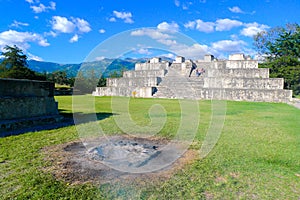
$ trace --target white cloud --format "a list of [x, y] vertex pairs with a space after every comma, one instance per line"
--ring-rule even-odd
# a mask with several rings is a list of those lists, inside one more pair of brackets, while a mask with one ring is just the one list
[[131, 34], [133, 36], [147, 36], [151, 38], [159, 43], [166, 45], [168, 50], [178, 55], [182, 55], [189, 58], [195, 59], [199, 59], [203, 57], [207, 52], [208, 50], [208, 46], [204, 45], [197, 44], [189, 45], [183, 44], [179, 41], [177, 41], [175, 36], [170, 33], [163, 32], [159, 29], [150, 29], [144, 28], [146, 29], [135, 30], [137, 31], [132, 31]]
[[210, 33], [215, 31], [226, 31], [231, 29], [235, 27], [242, 26], [243, 24], [243, 23], [237, 20], [233, 20], [229, 19], [225, 18], [227, 19], [219, 19], [215, 21], [217, 22], [205, 22], [200, 19], [194, 20], [195, 21], [190, 21], [184, 24], [184, 27], [190, 29], [194, 30], [195, 29], [201, 32]]
[[166, 53], [168, 54], [162, 54], [157, 57], [165, 57], [173, 59], [177, 58], [175, 57], [177, 56], [171, 53]]
[[216, 25], [212, 22], [203, 22], [203, 21], [199, 19], [195, 21], [196, 23], [196, 27], [195, 27], [198, 31], [203, 32], [209, 33], [214, 31], [214, 25]]
[[178, 0], [174, 0], [174, 3], [176, 7], [179, 7], [180, 5], [180, 1]]
[[244, 47], [248, 44], [244, 41], [240, 40], [234, 41], [236, 40], [222, 40], [220, 41], [219, 41], [212, 43], [211, 48], [216, 51], [223, 52], [243, 52]]
[[28, 58], [28, 60], [33, 60], [40, 61], [44, 61], [41, 57], [34, 55], [28, 52], [27, 54]]
[[80, 32], [85, 33], [89, 32], [91, 31], [90, 24], [86, 21], [83, 19], [77, 18], [73, 20], [76, 26]]
[[216, 22], [216, 31], [226, 31], [230, 30], [235, 27], [242, 26], [243, 24], [242, 22], [235, 20], [227, 19], [228, 18], [224, 19], [218, 19]]
[[[40, 3], [35, 5], [31, 5], [30, 8], [36, 13], [40, 13], [45, 12], [49, 10], [55, 10], [56, 8], [56, 3], [52, 1], [49, 4], [51, 5], [47, 6], [43, 5], [45, 4]], [[28, 2], [28, 3], [32, 4], [36, 3], [33, 1], [30, 0], [26, 2]], [[37, 1], [36, 1], [37, 4], [39, 2]]]
[[194, 29], [196, 24], [196, 22], [194, 21], [191, 21], [187, 22], [185, 25], [184, 23], [184, 27], [190, 29]]
[[76, 26], [72, 21], [70, 21], [65, 17], [57, 16], [53, 16], [52, 19], [51, 23], [52, 25], [52, 29], [58, 31], [58, 32], [67, 33], [72, 33], [74, 30]]
[[184, 24], [185, 28], [188, 28], [193, 30], [194, 29], [195, 29], [201, 32], [209, 33], [214, 31], [214, 29], [215, 23], [211, 22], [205, 22], [199, 19], [196, 20], [187, 22], [188, 23]]
[[141, 48], [136, 52], [143, 55], [151, 55], [152, 54], [148, 49], [144, 48]]
[[98, 61], [104, 60], [106, 58], [103, 56], [98, 56], [100, 57], [96, 57], [95, 60]]
[[32, 0], [24, 0], [29, 3], [34, 3], [34, 1]]
[[80, 37], [76, 34], [68, 41], [71, 43], [77, 42], [79, 38]]
[[14, 20], [12, 24], [11, 23], [10, 27], [14, 27], [18, 28], [22, 26], [29, 26], [29, 24], [27, 23], [19, 22], [15, 20]]
[[16, 45], [25, 50], [29, 48], [30, 46], [29, 42], [30, 43], [32, 42], [36, 43], [41, 46], [48, 46], [50, 45], [45, 38], [44, 38], [40, 35], [35, 33], [25, 32], [20, 32], [13, 30], [9, 30], [0, 33], [0, 46], [1, 50], [5, 45]]
[[53, 31], [48, 31], [50, 32], [46, 32], [45, 31], [44, 36], [49, 36], [56, 37], [57, 35], [57, 33]]
[[204, 55], [208, 53], [209, 51], [209, 47], [206, 45], [204, 45], [198, 44], [197, 43], [190, 46], [180, 44], [175, 50], [175, 46], [174, 49], [172, 49], [177, 55], [181, 55], [187, 58], [198, 60], [196, 59], [202, 59]]
[[100, 29], [99, 32], [100, 33], [102, 34], [106, 32], [105, 29]]
[[144, 35], [148, 36], [153, 39], [158, 40], [166, 39], [170, 39], [172, 37], [169, 34], [163, 33], [157, 30], [144, 28], [145, 29], [141, 29], [134, 31], [132, 31], [131, 34], [133, 36], [146, 36]]
[[76, 29], [77, 28], [80, 33], [86, 33], [91, 31], [90, 24], [86, 21], [84, 19], [76, 18], [67, 19], [66, 17], [57, 16], [53, 16], [51, 22], [53, 31], [54, 30], [63, 33], [73, 33]]
[[241, 35], [243, 35], [248, 37], [252, 37], [257, 34], [257, 33], [265, 30], [271, 27], [268, 26], [263, 24], [259, 24], [255, 22], [253, 23], [251, 23], [245, 24], [245, 29], [244, 27], [241, 31]]
[[233, 7], [229, 8], [231, 7], [228, 8], [231, 12], [236, 13], [243, 13], [245, 12], [238, 7], [239, 6], [235, 6]]
[[157, 28], [162, 31], [166, 31], [175, 32], [179, 31], [179, 25], [177, 23], [173, 22], [171, 23], [163, 22], [159, 24], [158, 24]]
[[116, 22], [116, 18], [112, 17], [108, 19], [110, 20], [108, 21], [112, 22]]
[[[132, 20], [132, 16], [131, 12], [125, 12], [113, 11], [113, 14], [115, 18], [123, 19], [122, 20], [126, 23], [128, 23], [131, 24], [135, 22]], [[111, 19], [110, 17], [110, 22], [111, 20], [113, 21], [112, 17]]]

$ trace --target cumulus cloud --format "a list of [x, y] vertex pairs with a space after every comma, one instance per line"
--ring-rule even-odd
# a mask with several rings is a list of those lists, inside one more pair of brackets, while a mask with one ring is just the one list
[[223, 19], [218, 19], [216, 22], [216, 31], [227, 31], [232, 29], [232, 28], [241, 26], [244, 24], [241, 22], [236, 20], [232, 20], [227, 18]]
[[245, 41], [240, 40], [234, 41], [236, 40], [223, 40], [219, 41], [212, 43], [211, 48], [216, 51], [223, 52], [227, 52], [231, 53], [238, 52], [242, 52], [244, 48], [247, 44]]
[[52, 27], [52, 29], [58, 32], [65, 33], [73, 33], [76, 29], [81, 33], [86, 33], [91, 31], [90, 24], [86, 21], [83, 19], [77, 18], [73, 18], [69, 19], [65, 17], [57, 16], [53, 16], [51, 21]]
[[91, 31], [90, 24], [86, 21], [84, 19], [76, 18], [77, 19], [73, 19], [73, 21], [76, 26], [80, 32], [85, 33], [89, 32]]
[[224, 19], [219, 19], [215, 21], [217, 22], [205, 22], [200, 19], [194, 20], [195, 21], [190, 21], [184, 24], [184, 26], [185, 28], [194, 30], [195, 29], [201, 32], [210, 33], [215, 31], [226, 31], [230, 30], [235, 27], [238, 27], [243, 25], [243, 23], [237, 20], [233, 20], [226, 18]]
[[50, 45], [44, 37], [36, 33], [24, 32], [20, 32], [13, 30], [9, 30], [0, 33], [0, 46], [1, 50], [5, 45], [16, 45], [25, 50], [29, 48], [31, 42], [36, 43], [40, 46], [44, 46], [45, 47]]
[[190, 46], [186, 45], [179, 45], [175, 50], [175, 46], [172, 50], [178, 55], [182, 55], [188, 58], [197, 60], [198, 59], [202, 59], [204, 55], [208, 53], [209, 51], [209, 47], [206, 45], [205, 45], [197, 44], [197, 43]]
[[173, 22], [171, 23], [163, 22], [159, 24], [158, 24], [157, 28], [162, 31], [166, 31], [175, 32], [179, 31], [179, 25], [177, 23]]
[[76, 34], [68, 41], [71, 43], [77, 42], [79, 38], [80, 37]]
[[180, 1], [178, 0], [174, 0], [174, 3], [176, 7], [179, 7], [180, 5]]
[[116, 18], [112, 17], [108, 19], [110, 20], [108, 21], [112, 22], [116, 22]]
[[169, 34], [163, 33], [157, 30], [153, 29], [149, 29], [145, 28], [146, 29], [141, 29], [133, 31], [131, 33], [132, 36], [148, 36], [153, 39], [157, 40], [162, 39], [169, 39], [172, 37]]
[[99, 32], [100, 33], [102, 34], [106, 32], [105, 29], [100, 29]]
[[49, 4], [49, 6], [45, 6], [44, 4], [40, 3], [37, 2], [39, 1], [28, 0], [30, 1], [26, 1], [31, 4], [30, 8], [35, 12], [33, 13], [40, 13], [45, 12], [51, 10], [55, 10], [56, 8], [56, 3], [52, 1]]
[[11, 23], [10, 27], [14, 27], [18, 28], [22, 26], [29, 26], [29, 24], [27, 23], [19, 22], [15, 20], [14, 20], [12, 24]]
[[230, 7], [228, 8], [231, 12], [236, 13], [246, 13], [237, 6], [233, 6], [235, 7]]
[[73, 22], [69, 20], [65, 17], [57, 16], [53, 16], [52, 19], [51, 23], [52, 25], [52, 29], [58, 31], [58, 32], [67, 33], [72, 33], [76, 27], [76, 26]]
[[[116, 21], [116, 18], [121, 19], [126, 23], [127, 23], [131, 24], [135, 22], [132, 20], [132, 13], [130, 12], [125, 12], [113, 11], [113, 14]], [[111, 17], [109, 21], [114, 21]]]
[[144, 55], [151, 55], [152, 54], [148, 49], [144, 48], [141, 48], [137, 50], [137, 53]]
[[42, 61], [44, 60], [40, 57], [32, 54], [28, 52], [27, 54], [28, 58], [28, 60]]
[[200, 19], [198, 19], [194, 21], [190, 21], [185, 24], [184, 23], [185, 28], [188, 28], [193, 30], [194, 29], [195, 29], [201, 32], [209, 33], [214, 31], [214, 29], [215, 23], [211, 22], [205, 22]]
[[181, 41], [177, 41], [176, 37], [175, 37], [171, 31], [167, 33], [157, 28], [158, 29], [149, 29], [145, 28], [145, 29], [136, 30], [131, 32], [132, 37], [133, 36], [147, 36], [158, 42], [167, 46], [166, 48], [178, 55], [183, 55], [189, 58], [195, 59], [199, 59], [203, 57], [207, 52], [208, 48], [206, 45], [202, 45], [198, 44], [188, 45], [181, 43]]
[[247, 36], [248, 37], [252, 37], [258, 33], [259, 32], [264, 31], [269, 28], [271, 27], [268, 26], [263, 24], [259, 24], [256, 22], [252, 23], [245, 24], [245, 29], [244, 27], [241, 31], [241, 35]]

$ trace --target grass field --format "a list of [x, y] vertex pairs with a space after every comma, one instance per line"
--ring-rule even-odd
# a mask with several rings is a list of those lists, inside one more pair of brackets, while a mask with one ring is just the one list
[[[40, 170], [51, 164], [45, 161], [40, 149], [44, 147], [76, 140], [79, 137], [74, 125], [54, 130], [27, 133], [23, 135], [0, 138], [0, 199], [127, 199], [136, 197], [140, 199], [300, 199], [300, 110], [286, 104], [237, 102], [227, 102], [227, 115], [222, 134], [217, 144], [207, 157], [203, 159], [197, 159], [191, 164], [180, 170], [168, 180], [164, 180], [157, 184], [149, 182], [147, 186], [115, 185], [108, 184], [96, 186], [90, 184], [80, 185], [71, 185], [67, 182], [55, 180], [50, 173], [46, 173]], [[155, 103], [163, 105], [167, 113], [167, 122], [158, 135], [165, 137], [172, 137], [176, 131], [181, 118], [178, 100], [148, 99], [132, 99], [129, 104], [132, 117], [139, 125], [145, 125], [151, 121], [147, 113], [148, 109]], [[106, 134], [120, 134], [121, 130], [116, 125], [111, 114], [123, 114], [112, 112], [110, 97], [96, 97], [96, 110], [100, 121], [78, 125], [82, 128], [88, 128], [91, 123], [99, 123]], [[200, 101], [200, 123], [195, 139], [191, 148], [196, 149], [200, 148], [211, 119], [211, 101]], [[55, 98], [59, 103], [59, 108], [64, 116], [72, 114], [72, 98], [68, 96], [60, 96]], [[84, 104], [90, 104], [85, 100]]]

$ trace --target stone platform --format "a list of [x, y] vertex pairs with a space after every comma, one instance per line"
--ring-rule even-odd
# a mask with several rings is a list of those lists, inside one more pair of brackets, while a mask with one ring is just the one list
[[24, 128], [40, 125], [55, 123], [62, 119], [58, 112], [58, 106], [54, 99], [54, 83], [42, 81], [23, 80], [17, 79], [0, 79], [0, 136], [5, 136], [4, 132], [9, 132]]
[[[280, 78], [269, 78], [269, 69], [262, 68], [258, 68], [258, 61], [247, 58], [242, 54], [230, 55], [229, 60], [218, 61], [211, 55], [206, 55], [203, 60], [192, 61], [178, 56], [174, 62], [161, 61], [159, 58], [152, 58], [149, 62], [136, 64], [134, 71], [125, 71], [122, 78], [114, 79], [107, 78], [107, 87], [98, 87], [93, 93], [94, 96], [129, 96], [149, 98], [206, 99], [245, 101], [274, 102], [290, 102], [292, 99], [292, 91], [283, 89], [284, 80]], [[190, 78], [189, 75], [192, 66], [206, 71], [197, 77], [194, 69]]]

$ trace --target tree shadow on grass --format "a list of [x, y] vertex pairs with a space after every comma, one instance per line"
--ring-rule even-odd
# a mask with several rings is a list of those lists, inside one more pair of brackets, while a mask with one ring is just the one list
[[28, 125], [25, 125], [24, 127], [16, 129], [17, 130], [0, 131], [0, 138], [9, 136], [22, 134], [30, 132], [42, 131], [45, 130], [51, 130], [69, 126], [92, 122], [95, 121], [103, 120], [103, 119], [111, 117], [114, 113], [105, 113], [107, 112], [99, 113], [71, 113], [65, 112], [66, 110], [59, 109], [59, 116], [54, 116], [52, 117], [57, 117], [52, 119], [50, 115], [49, 122], [44, 122], [46, 123], [40, 124], [38, 122], [43, 120], [41, 119], [45, 117], [38, 118], [40, 117], [33, 118], [23, 119], [24, 121], [28, 120]]

